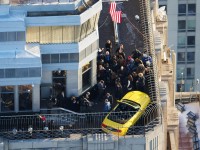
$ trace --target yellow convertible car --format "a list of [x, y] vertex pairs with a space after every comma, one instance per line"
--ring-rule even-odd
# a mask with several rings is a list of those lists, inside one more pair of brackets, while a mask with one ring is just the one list
[[128, 92], [122, 99], [118, 101], [118, 104], [114, 107], [112, 111], [108, 113], [108, 114], [105, 118], [102, 124], [102, 130], [106, 132], [107, 133], [111, 133], [117, 135], [122, 136], [126, 135], [127, 131], [128, 131], [129, 127], [133, 126], [138, 120], [144, 112], [150, 102], [150, 99], [148, 95], [140, 91], [130, 91], [132, 92]]

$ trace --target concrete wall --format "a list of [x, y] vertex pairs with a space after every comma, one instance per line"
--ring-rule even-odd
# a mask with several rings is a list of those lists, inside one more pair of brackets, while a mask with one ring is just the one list
[[75, 137], [74, 138], [68, 139], [55, 139], [49, 140], [51, 139], [37, 140], [30, 140], [22, 141], [24, 140], [18, 141], [9, 141], [8, 144], [8, 149], [4, 148], [3, 144], [1, 145], [0, 146], [0, 150], [8, 150], [6, 149], [13, 150], [63, 150], [145, 150], [145, 138], [143, 137], [139, 137], [133, 138], [132, 136], [124, 138], [124, 137], [119, 138], [111, 136], [111, 135], [98, 134], [96, 135], [91, 135], [86, 137], [80, 138], [78, 137], [81, 135], [71, 135]]

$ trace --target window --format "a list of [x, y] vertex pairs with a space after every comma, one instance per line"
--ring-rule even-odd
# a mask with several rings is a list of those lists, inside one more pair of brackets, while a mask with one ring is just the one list
[[195, 45], [195, 36], [188, 36], [187, 39], [187, 45], [190, 47], [194, 47]]
[[45, 64], [49, 64], [50, 62], [50, 54], [42, 54], [42, 63]]
[[1, 86], [0, 88], [1, 98], [1, 102], [0, 100], [1, 104], [1, 110], [2, 112], [9, 111], [14, 111], [14, 87], [12, 86]]
[[39, 67], [32, 67], [34, 68], [29, 68], [29, 77], [41, 77], [41, 68]]
[[0, 78], [4, 78], [4, 69], [0, 69]]
[[179, 16], [185, 15], [186, 13], [186, 4], [179, 4], [178, 7], [178, 12]]
[[7, 37], [7, 41], [16, 41], [16, 32], [8, 32]]
[[68, 54], [60, 54], [60, 63], [67, 63], [69, 60], [68, 56], [70, 55]]
[[[180, 83], [181, 84], [177, 84], [177, 92], [184, 92], [185, 90], [185, 85]], [[181, 82], [180, 80], [179, 82]]]
[[191, 32], [191, 31], [195, 31], [196, 25], [196, 21], [194, 20], [187, 20], [187, 30]]
[[20, 85], [19, 88], [19, 109], [20, 111], [25, 110], [32, 110], [32, 85]]
[[25, 41], [25, 32], [17, 32], [17, 41]]
[[91, 86], [91, 63], [88, 63], [82, 67], [82, 91], [84, 91]]
[[196, 13], [196, 4], [188, 4], [188, 15], [195, 15]]
[[70, 62], [78, 62], [79, 60], [79, 54], [77, 53], [71, 53], [70, 56]]
[[178, 67], [177, 65], [177, 78], [182, 79], [184, 77], [185, 67]]
[[186, 38], [185, 36], [178, 36], [178, 47], [181, 48], [185, 48]]
[[189, 68], [188, 66], [187, 71], [187, 79], [195, 78], [194, 77], [194, 68]]
[[17, 78], [28, 77], [28, 69], [26, 68], [18, 68], [16, 69], [15, 70], [15, 75], [16, 73], [15, 77]]
[[185, 32], [186, 26], [186, 21], [184, 20], [179, 20], [178, 23], [178, 31], [181, 32]]
[[59, 54], [51, 54], [51, 63], [59, 63]]
[[194, 63], [195, 59], [195, 52], [188, 52], [187, 55], [187, 62], [191, 62]]
[[0, 32], [0, 42], [3, 41], [1, 42], [7, 41], [7, 32]]
[[184, 63], [185, 59], [185, 52], [178, 52], [178, 62], [183, 61]]
[[15, 69], [6, 69], [5, 72], [5, 77], [8, 78], [14, 78], [15, 76]]

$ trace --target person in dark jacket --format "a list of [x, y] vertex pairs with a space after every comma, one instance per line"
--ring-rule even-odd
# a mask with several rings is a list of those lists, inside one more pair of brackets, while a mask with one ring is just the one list
[[108, 39], [105, 45], [106, 51], [108, 51], [110, 54], [112, 51], [112, 42], [109, 40]]
[[145, 90], [145, 78], [143, 74], [144, 73], [139, 73], [138, 76], [138, 81], [137, 79], [136, 84], [137, 90], [144, 92]]

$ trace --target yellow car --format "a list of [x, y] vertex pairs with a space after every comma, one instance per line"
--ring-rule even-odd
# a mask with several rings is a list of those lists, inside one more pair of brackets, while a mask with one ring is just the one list
[[148, 95], [140, 91], [130, 91], [132, 92], [128, 92], [122, 99], [118, 101], [118, 104], [114, 107], [112, 111], [108, 113], [108, 114], [105, 118], [102, 124], [102, 130], [106, 132], [107, 133], [111, 133], [117, 135], [122, 136], [126, 135], [127, 131], [128, 131], [129, 127], [133, 126], [138, 120], [144, 112], [150, 102], [150, 99]]

